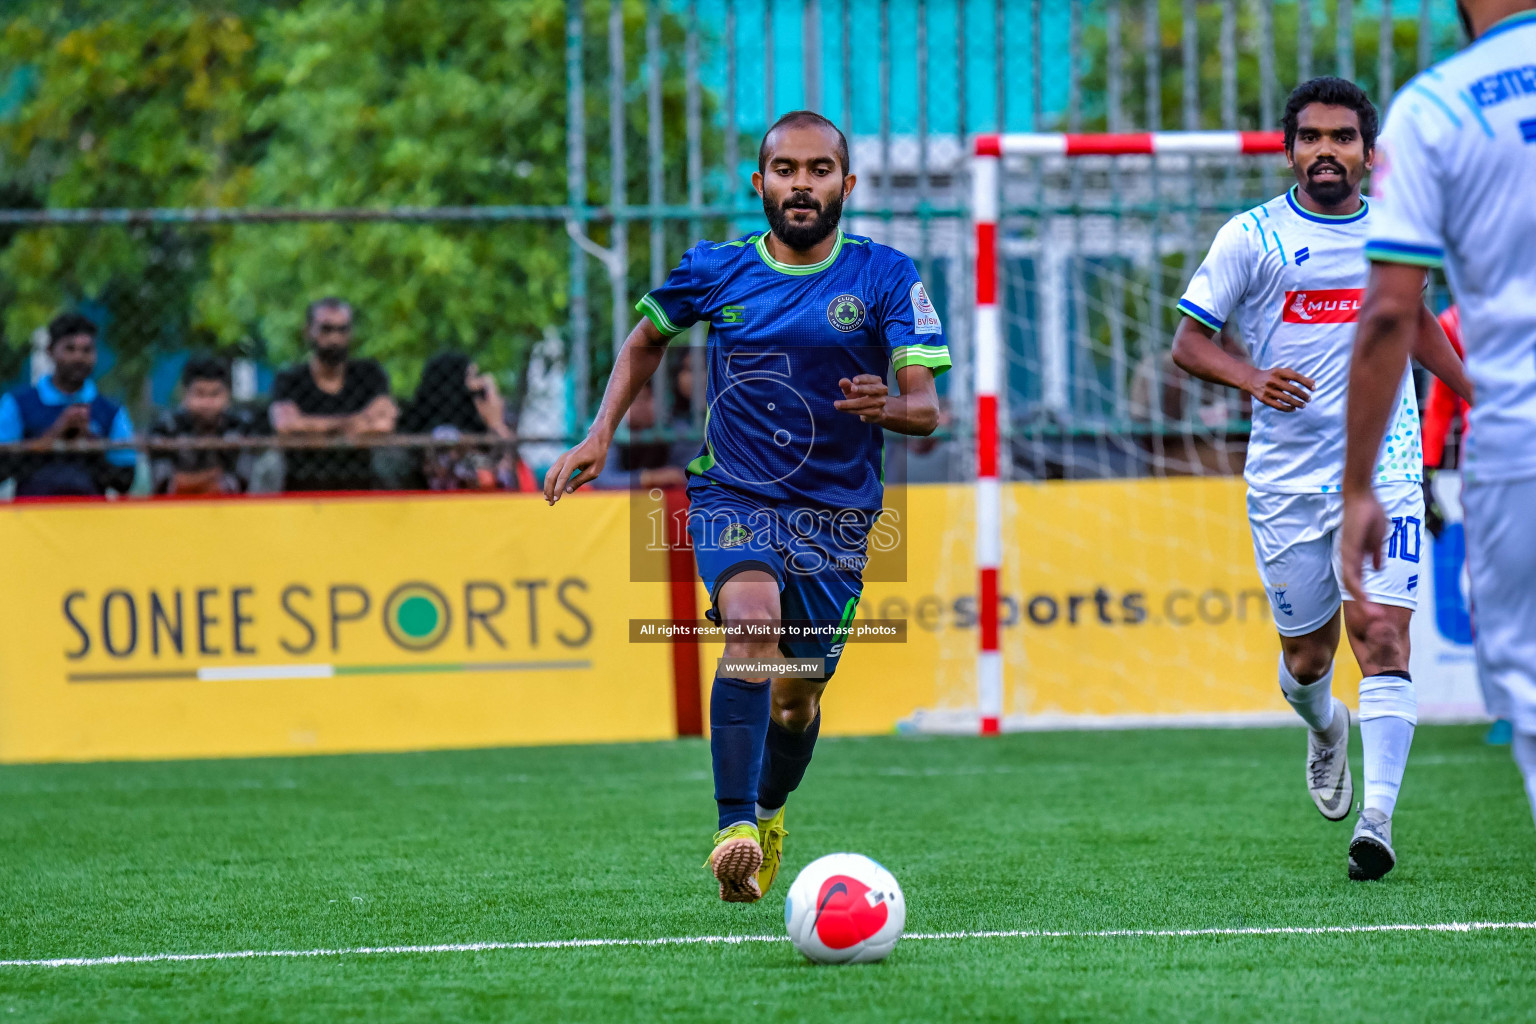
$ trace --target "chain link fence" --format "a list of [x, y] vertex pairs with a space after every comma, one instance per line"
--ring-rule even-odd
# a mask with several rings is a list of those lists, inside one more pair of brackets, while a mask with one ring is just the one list
[[[419, 124], [402, 117], [370, 142], [371, 176], [306, 149], [330, 177], [280, 176], [270, 165], [310, 136], [252, 109], [236, 118], [242, 144], [218, 150], [254, 182], [240, 205], [164, 206], [153, 160], [123, 172], [101, 158], [132, 125], [82, 101], [61, 119], [51, 90], [117, 44], [125, 60], [197, 39], [199, 14], [158, 14], [154, 39], [106, 31], [116, 9], [85, 7], [73, 22], [23, 3], [42, 48], [0, 54], [0, 380], [19, 392], [53, 370], [46, 324], [61, 310], [78, 310], [97, 324], [95, 384], [129, 413], [131, 435], [85, 423], [0, 449], [15, 489], [47, 458], [89, 462], [91, 487], [161, 492], [530, 487], [564, 444], [583, 433], [640, 294], [659, 282], [693, 240], [741, 235], [763, 223], [749, 180], [762, 130], [787, 109], [819, 108], [845, 128], [860, 181], [847, 208], [847, 227], [912, 254], [946, 325], [956, 368], [942, 379], [946, 424], [922, 461], [924, 479], [966, 479], [970, 365], [965, 140], [974, 131], [1272, 128], [1293, 84], [1321, 72], [1356, 78], [1382, 105], [1411, 74], [1461, 44], [1450, 6], [1427, 0], [797, 0], [575, 0], [527, 9], [489, 3], [463, 31], [485, 34], [522, 28], [538, 37], [526, 60], [552, 98], [514, 131], [489, 123], [493, 152], [429, 155], [475, 116], [445, 108]], [[1111, 159], [1012, 167], [1003, 201], [1009, 363], [1006, 425], [1017, 475], [1034, 477], [1230, 471], [1239, 461], [1247, 410], [1169, 372], [1163, 355], [1175, 324], [1170, 306], [1222, 217], [1276, 194], [1289, 180], [1273, 158], [1173, 166]], [[703, 329], [678, 340], [619, 442], [617, 469], [667, 483], [703, 437]], [[231, 5], [214, 28], [249, 39], [248, 52], [278, 60], [289, 18], [327, 4]], [[402, 79], [464, 56], [410, 39], [402, 4], [383, 17], [376, 50], [396, 55]], [[258, 77], [261, 110], [304, 110], [292, 87]], [[64, 184], [92, 174], [126, 178], [77, 207]], [[340, 373], [316, 356], [346, 313], [348, 359]], [[522, 65], [511, 63], [499, 102], [516, 106]], [[374, 115], [402, 104], [403, 86], [369, 99]], [[521, 141], [536, 126], [555, 140], [540, 155]], [[181, 115], [195, 127], [208, 116], [180, 92]], [[352, 87], [342, 66], [323, 101]], [[486, 188], [454, 177], [483, 164]]]

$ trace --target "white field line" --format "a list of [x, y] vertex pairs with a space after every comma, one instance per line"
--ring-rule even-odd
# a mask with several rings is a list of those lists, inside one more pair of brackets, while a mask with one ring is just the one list
[[[788, 942], [786, 935], [756, 935], [671, 936], [647, 939], [629, 938], [602, 938], [536, 941], [513, 941], [294, 950], [262, 950], [1, 960], [0, 967], [84, 967], [123, 964], [401, 954], [466, 953], [509, 950], [543, 950], [606, 947], [648, 947]], [[1518, 922], [1454, 922], [1446, 923], [1186, 929], [1134, 929], [1091, 931], [1013, 930], [911, 933], [904, 936], [904, 941], [991, 939], [1043, 939], [1176, 938], [1312, 935], [1345, 935], [1406, 932], [1457, 933], [1536, 930], [1536, 921]]]

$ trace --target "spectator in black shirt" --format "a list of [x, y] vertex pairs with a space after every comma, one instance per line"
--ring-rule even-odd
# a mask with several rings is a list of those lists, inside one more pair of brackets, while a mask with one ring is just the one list
[[[274, 431], [283, 436], [341, 436], [354, 438], [393, 433], [398, 411], [390, 395], [387, 372], [374, 360], [349, 358], [353, 322], [352, 307], [342, 299], [327, 297], [311, 303], [306, 312], [306, 336], [312, 348], [308, 361], [285, 368], [274, 380], [270, 416]], [[377, 484], [370, 449], [340, 451], [287, 451], [287, 489], [301, 491], [368, 490]]]
[[[163, 414], [150, 428], [150, 439], [205, 438], [240, 439], [256, 435], [255, 424], [249, 412], [231, 407], [231, 378], [228, 363], [209, 356], [192, 356], [182, 371], [182, 405]], [[250, 448], [189, 448], [152, 450], [151, 469], [155, 494], [243, 493], [249, 486], [255, 453]]]

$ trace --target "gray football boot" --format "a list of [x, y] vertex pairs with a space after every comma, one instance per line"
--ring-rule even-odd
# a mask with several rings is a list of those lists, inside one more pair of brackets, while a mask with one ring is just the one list
[[1350, 720], [1348, 708], [1335, 696], [1333, 722], [1323, 734], [1308, 729], [1306, 776], [1308, 790], [1320, 813], [1330, 821], [1344, 820], [1353, 808], [1354, 792], [1348, 758]]
[[1355, 880], [1374, 880], [1382, 878], [1395, 867], [1395, 853], [1391, 844], [1391, 819], [1377, 810], [1369, 807], [1362, 812], [1355, 828], [1349, 849], [1348, 864], [1349, 878]]

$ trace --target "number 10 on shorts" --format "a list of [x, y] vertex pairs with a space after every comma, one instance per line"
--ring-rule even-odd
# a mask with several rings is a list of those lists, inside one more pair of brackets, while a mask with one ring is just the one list
[[1387, 558], [1400, 558], [1406, 562], [1416, 563], [1420, 562], [1421, 546], [1421, 521], [1417, 518], [1409, 516], [1391, 518], [1392, 530], [1387, 545]]

